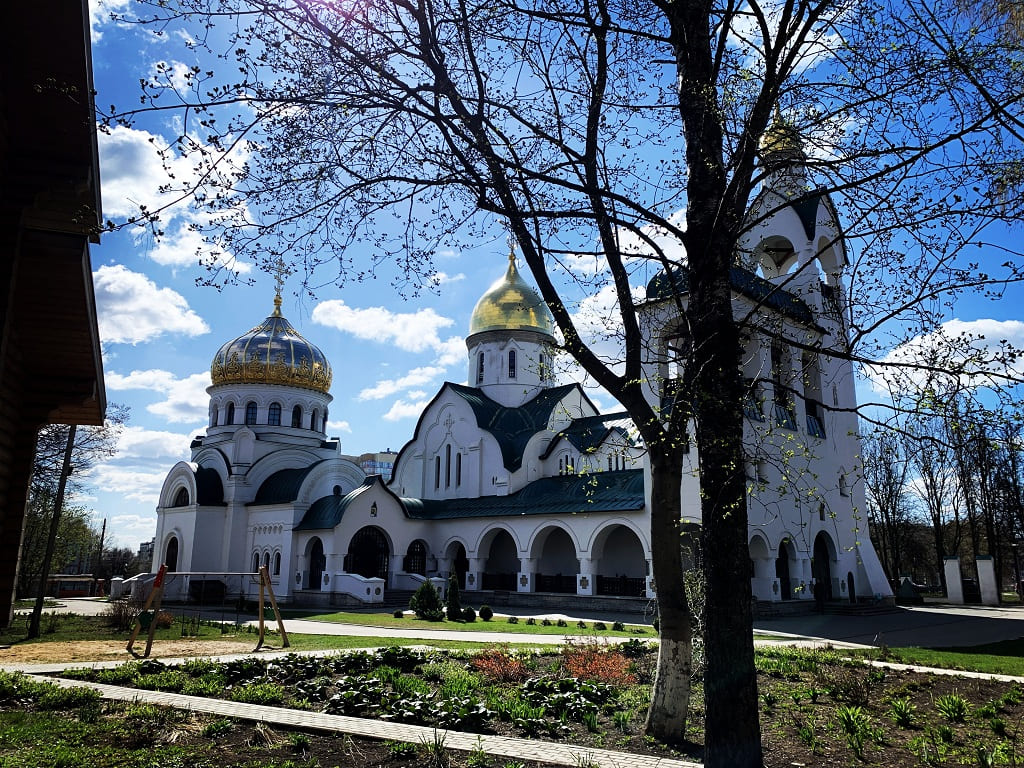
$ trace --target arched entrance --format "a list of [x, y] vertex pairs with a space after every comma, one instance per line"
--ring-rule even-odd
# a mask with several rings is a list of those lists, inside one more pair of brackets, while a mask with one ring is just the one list
[[460, 589], [465, 589], [466, 581], [466, 574], [469, 568], [469, 564], [465, 547], [461, 542], [454, 542], [448, 547], [447, 554], [447, 558], [450, 564], [450, 568], [449, 573], [455, 573]]
[[816, 583], [824, 583], [824, 600], [833, 600], [832, 564], [835, 560], [829, 536], [824, 532], [819, 532], [815, 538], [812, 559], [812, 575]]
[[629, 596], [633, 597], [646, 595], [647, 561], [643, 546], [637, 534], [627, 526], [616, 524], [601, 531], [595, 543], [595, 551], [598, 556], [594, 564], [596, 577], [596, 593], [600, 595]]
[[543, 539], [539, 541], [539, 547], [535, 542], [534, 551], [539, 550], [535, 583], [535, 591], [575, 594], [577, 590], [577, 578], [579, 566], [574, 541], [564, 529], [557, 527], [549, 528]]
[[324, 571], [326, 568], [326, 558], [324, 552], [323, 543], [319, 537], [314, 537], [309, 544], [307, 557], [309, 565], [307, 587], [307, 589], [320, 591], [322, 584]]
[[482, 577], [482, 588], [486, 590], [493, 590], [516, 591], [517, 587], [516, 582], [520, 564], [517, 545], [508, 531], [502, 529], [495, 531], [489, 547]]
[[368, 526], [361, 529], [354, 535], [349, 544], [348, 552], [345, 557], [344, 568], [347, 573], [357, 574], [366, 578], [381, 578], [387, 580], [389, 567], [389, 560], [390, 548], [388, 540], [382, 529], [375, 526]]
[[421, 540], [415, 540], [410, 544], [403, 562], [403, 570], [407, 573], [414, 573], [422, 576], [426, 576], [427, 566], [427, 556], [428, 552], [427, 545]]
[[788, 600], [793, 597], [793, 593], [790, 569], [790, 561], [792, 557], [792, 546], [788, 539], [783, 539], [779, 545], [778, 555], [776, 559], [776, 568], [775, 573], [780, 585], [780, 596], [782, 600]]
[[178, 562], [179, 546], [178, 540], [176, 536], [171, 536], [167, 543], [165, 550], [165, 554], [163, 562], [166, 566], [168, 572], [176, 571]]

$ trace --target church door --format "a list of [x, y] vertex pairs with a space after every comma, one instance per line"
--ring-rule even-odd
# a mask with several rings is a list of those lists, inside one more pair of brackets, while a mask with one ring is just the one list
[[346, 571], [368, 578], [381, 578], [387, 580], [389, 567], [389, 543], [384, 533], [379, 527], [369, 526], [358, 531], [350, 542], [346, 562]]
[[812, 575], [816, 582], [825, 584], [824, 600], [833, 600], [832, 587], [831, 560], [826, 534], [819, 532], [814, 543], [812, 565]]
[[313, 590], [320, 590], [322, 585], [323, 577], [323, 573], [326, 567], [326, 559], [322, 542], [319, 538], [315, 538], [312, 543], [309, 556], [309, 580], [308, 589]]

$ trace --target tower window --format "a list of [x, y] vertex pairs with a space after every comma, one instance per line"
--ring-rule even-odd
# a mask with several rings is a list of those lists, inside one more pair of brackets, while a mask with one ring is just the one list
[[211, 419], [211, 427], [215, 427], [218, 426], [218, 409], [216, 405], [211, 405], [210, 417]]
[[477, 378], [477, 383], [479, 384], [483, 382], [484, 376], [484, 352], [478, 353]]
[[510, 350], [508, 354], [508, 375], [511, 380], [516, 378], [516, 350]]
[[318, 412], [315, 408], [312, 412], [310, 422], [310, 430], [317, 430]]
[[255, 425], [257, 422], [257, 404], [251, 400], [246, 406], [245, 415], [245, 425]]
[[450, 443], [445, 446], [445, 486], [446, 488], [450, 487], [451, 481], [451, 458], [452, 452]]
[[462, 460], [461, 453], [456, 453], [456, 485], [457, 487], [461, 486], [462, 464]]
[[440, 485], [441, 460], [440, 456], [435, 456], [435, 463], [434, 472], [435, 476], [434, 480], [435, 484], [435, 489], [439, 489]]
[[538, 365], [539, 381], [547, 381], [547, 364], [545, 355], [543, 353], [538, 356]]
[[277, 426], [281, 425], [281, 405], [275, 402], [269, 406], [268, 417], [268, 425]]
[[227, 408], [226, 421], [224, 422], [228, 425], [233, 425], [235, 416], [235, 405], [233, 402], [229, 402]]
[[292, 411], [291, 426], [294, 428], [301, 428], [302, 411], [301, 406], [295, 405]]
[[281, 572], [281, 552], [275, 552], [274, 559], [274, 566], [273, 575], [279, 576]]

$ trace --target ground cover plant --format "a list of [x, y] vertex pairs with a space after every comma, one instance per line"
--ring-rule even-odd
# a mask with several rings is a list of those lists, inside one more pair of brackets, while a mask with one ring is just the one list
[[[197, 659], [175, 668], [154, 660], [129, 663], [111, 670], [70, 670], [65, 674], [76, 679], [204, 695], [346, 715], [385, 719], [454, 730], [563, 741], [588, 747], [700, 759], [702, 752], [701, 690], [698, 684], [685, 748], [675, 752], [643, 737], [642, 728], [654, 667], [653, 644], [634, 639], [619, 643], [591, 640], [548, 651], [529, 651], [496, 645], [478, 653], [429, 651], [397, 647], [316, 657], [295, 654], [276, 659], [252, 658], [223, 664]], [[763, 740], [767, 767], [871, 765], [888, 766], [1023, 765], [1024, 685], [892, 670], [873, 666], [838, 651], [769, 647], [757, 650]]]

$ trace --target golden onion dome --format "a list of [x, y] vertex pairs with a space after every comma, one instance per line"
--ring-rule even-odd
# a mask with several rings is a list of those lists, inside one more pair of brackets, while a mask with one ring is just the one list
[[499, 330], [529, 330], [553, 336], [554, 322], [549, 309], [536, 290], [526, 283], [517, 270], [514, 254], [510, 254], [508, 267], [505, 275], [494, 283], [478, 301], [471, 316], [469, 334]]
[[764, 157], [783, 154], [788, 155], [803, 154], [803, 142], [798, 130], [791, 124], [784, 120], [780, 111], [776, 110], [774, 120], [762, 136], [759, 145], [760, 155]]
[[299, 334], [280, 313], [281, 297], [277, 294], [274, 301], [275, 309], [263, 322], [240, 336], [222, 345], [216, 354], [211, 365], [211, 377], [213, 385], [228, 384], [277, 384], [303, 388], [326, 394], [331, 387], [332, 373], [330, 365], [322, 351]]

